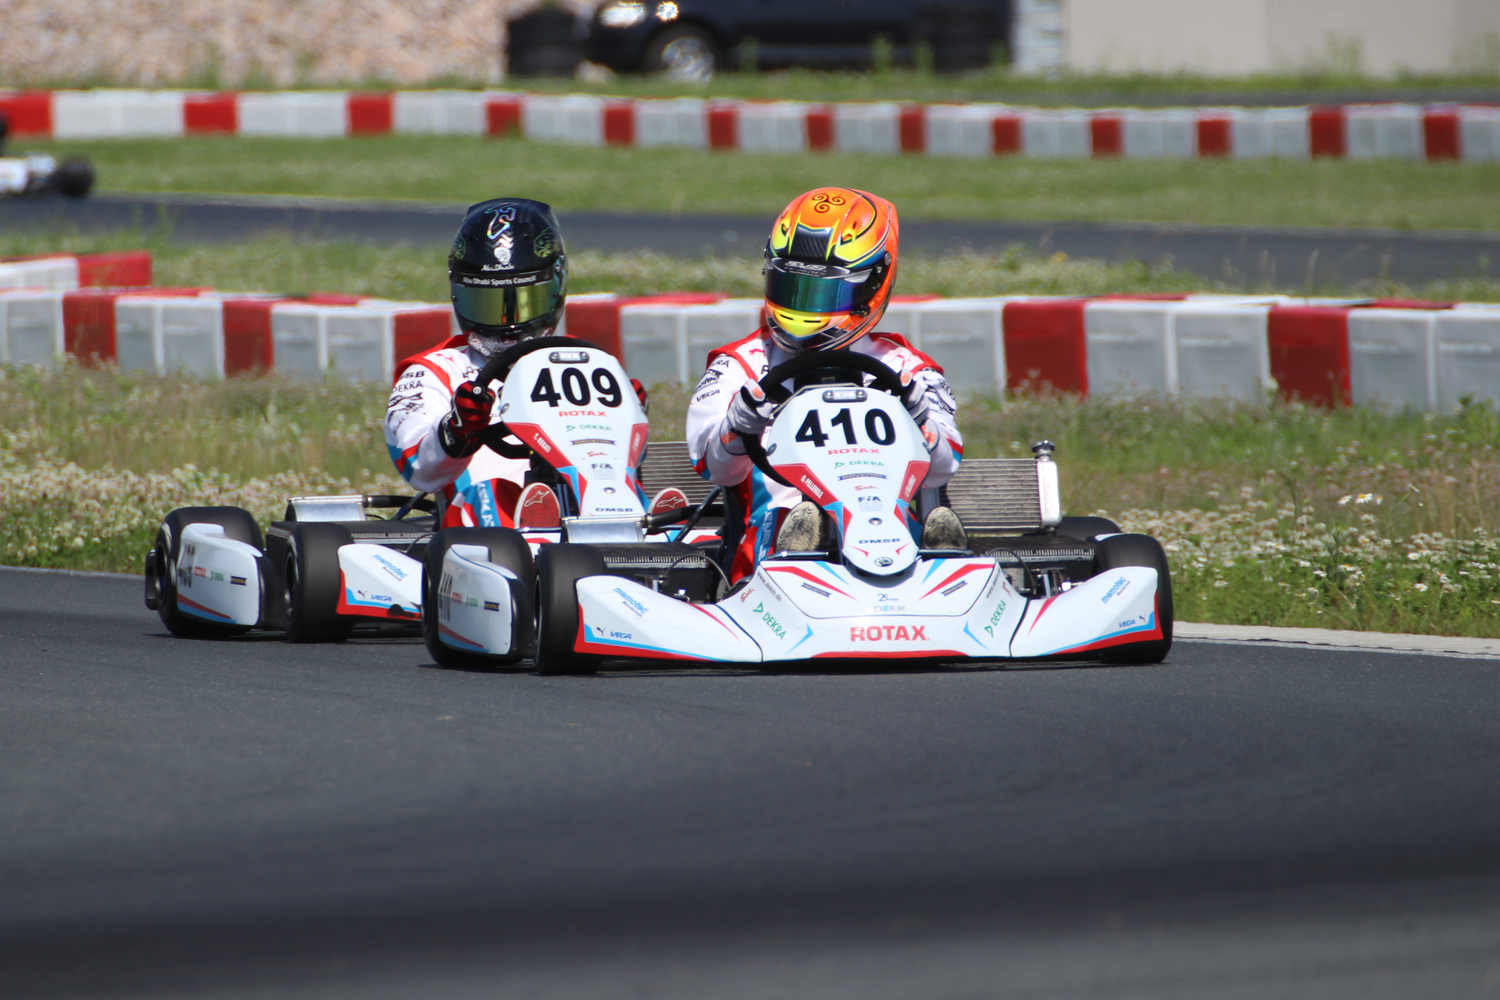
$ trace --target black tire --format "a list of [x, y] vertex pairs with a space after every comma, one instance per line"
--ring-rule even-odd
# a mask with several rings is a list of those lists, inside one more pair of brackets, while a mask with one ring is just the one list
[[291, 524], [283, 573], [287, 639], [297, 643], [342, 642], [348, 638], [354, 626], [354, 617], [339, 614], [337, 609], [341, 579], [338, 555], [339, 547], [352, 543], [352, 536], [347, 528], [332, 522], [306, 522]]
[[207, 621], [184, 613], [178, 609], [175, 569], [181, 548], [181, 535], [184, 528], [195, 523], [219, 525], [224, 528], [226, 537], [250, 544], [263, 553], [264, 547], [259, 526], [249, 512], [237, 507], [192, 507], [177, 509], [168, 514], [159, 528], [154, 548], [146, 563], [146, 601], [148, 609], [154, 607], [163, 623], [172, 634], [182, 637], [206, 638], [244, 634], [251, 626], [231, 626]]
[[1120, 534], [1122, 529], [1110, 519], [1092, 516], [1063, 517], [1055, 529], [1057, 534], [1081, 541], [1092, 541], [1096, 536]]
[[538, 618], [535, 661], [539, 672], [544, 675], [591, 674], [597, 671], [601, 657], [574, 652], [574, 646], [580, 623], [578, 615], [576, 581], [587, 576], [605, 575], [607, 571], [602, 556], [590, 546], [573, 544], [545, 545], [538, 554], [536, 562], [538, 598]]
[[688, 82], [705, 82], [723, 68], [723, 56], [716, 41], [706, 30], [690, 25], [678, 25], [661, 31], [651, 39], [644, 54], [643, 67], [646, 73], [661, 73]]
[[1096, 551], [1094, 567], [1095, 575], [1123, 567], [1145, 567], [1155, 569], [1158, 575], [1157, 612], [1163, 639], [1117, 646], [1102, 651], [1101, 658], [1104, 662], [1128, 664], [1158, 663], [1165, 659], [1172, 645], [1174, 613], [1170, 572], [1166, 555], [1160, 543], [1150, 536], [1138, 534], [1118, 534], [1100, 541]]
[[[534, 608], [535, 570], [529, 545], [518, 531], [506, 528], [460, 528], [440, 530], [429, 542], [424, 556], [422, 586], [423, 602], [422, 630], [426, 648], [435, 661], [442, 666], [459, 669], [480, 669], [516, 663], [531, 653], [534, 644], [535, 614]], [[453, 649], [439, 641], [438, 594], [445, 554], [454, 544], [483, 545], [488, 548], [490, 561], [514, 573], [522, 583], [515, 609], [515, 646], [509, 655], [500, 658]]]
[[56, 168], [50, 179], [50, 183], [54, 189], [65, 197], [74, 198], [81, 198], [86, 196], [92, 188], [95, 178], [93, 168], [87, 160], [79, 157], [71, 157], [63, 160]]

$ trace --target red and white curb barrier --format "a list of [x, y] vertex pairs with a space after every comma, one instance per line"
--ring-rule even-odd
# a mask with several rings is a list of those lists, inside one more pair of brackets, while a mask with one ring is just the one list
[[[1500, 305], [1366, 300], [1299, 299], [1285, 296], [1169, 295], [1155, 296], [941, 298], [912, 295], [893, 299], [879, 329], [902, 335], [941, 363], [956, 391], [986, 393], [1046, 388], [1071, 394], [1258, 400], [1273, 392], [1321, 406], [1359, 405], [1444, 412], [1467, 400], [1500, 402]], [[293, 377], [389, 382], [397, 362], [458, 332], [448, 305], [329, 295], [295, 298], [183, 288], [0, 289], [0, 363], [47, 365], [64, 355], [116, 364], [125, 371], [184, 372], [210, 378], [270, 370]], [[761, 324], [761, 302], [705, 292], [631, 297], [590, 293], [569, 298], [563, 330], [620, 355], [631, 373], [648, 384], [696, 382], [711, 348], [747, 335]]]
[[144, 286], [152, 283], [152, 257], [148, 250], [75, 255], [63, 254], [0, 259], [0, 290], [32, 288], [67, 290], [93, 286]]
[[91, 90], [87, 91], [0, 91], [0, 107], [15, 135], [75, 139], [228, 134], [248, 136], [315, 137], [388, 134], [520, 135], [533, 140], [597, 146], [676, 147], [770, 153], [825, 151], [970, 157], [1287, 158], [1327, 157], [1500, 161], [1500, 107], [1477, 105], [1361, 104], [1273, 108], [1057, 109], [987, 104], [810, 103], [693, 99], [621, 99], [590, 95], [544, 95], [489, 91], [462, 91], [205, 93], [177, 91]]

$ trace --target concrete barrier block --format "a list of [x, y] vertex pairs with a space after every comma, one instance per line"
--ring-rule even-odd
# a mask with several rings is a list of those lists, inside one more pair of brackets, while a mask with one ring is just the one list
[[1500, 406], [1500, 306], [1489, 309], [1440, 311], [1433, 318], [1437, 407], [1443, 411], [1450, 411], [1467, 399], [1474, 402], [1490, 402]]
[[699, 99], [684, 98], [668, 100], [640, 100], [635, 102], [635, 145], [642, 147], [677, 147], [703, 149], [708, 147], [708, 134], [706, 116], [706, 102]]
[[1350, 105], [1345, 110], [1346, 132], [1346, 155], [1352, 159], [1391, 158], [1418, 160], [1424, 158], [1425, 149], [1422, 107], [1410, 104], [1382, 104], [1378, 105]]
[[1088, 157], [1092, 155], [1091, 125], [1091, 112], [1081, 110], [1058, 110], [1026, 109], [1021, 114], [1022, 122], [1023, 154], [1030, 157], [1057, 158]]
[[1354, 404], [1395, 410], [1406, 409], [1428, 411], [1436, 407], [1434, 351], [1434, 321], [1437, 311], [1369, 308], [1351, 310], [1348, 317], [1351, 395]]
[[987, 158], [994, 153], [993, 122], [997, 114], [1009, 111], [1002, 105], [934, 105], [928, 107], [926, 119], [926, 148], [929, 155], [975, 158]]
[[1467, 161], [1492, 162], [1500, 159], [1500, 108], [1463, 107], [1459, 113], [1459, 140], [1461, 158]]
[[684, 308], [679, 306], [661, 306], [645, 304], [622, 306], [619, 316], [620, 337], [626, 370], [647, 385], [659, 384], [684, 383], [689, 380], [689, 373]]
[[346, 135], [348, 130], [347, 93], [340, 91], [321, 92], [249, 93], [240, 94], [238, 109], [240, 134], [247, 136], [327, 137]]
[[0, 263], [0, 289], [21, 289], [70, 290], [80, 286], [80, 266], [76, 256], [55, 257]]
[[342, 380], [360, 382], [391, 382], [394, 372], [395, 355], [393, 320], [395, 309], [380, 307], [335, 308], [326, 309], [321, 319], [326, 347], [326, 367], [333, 376]]
[[1175, 352], [1170, 349], [1170, 319], [1175, 303], [1155, 301], [1106, 301], [1089, 302], [1084, 309], [1084, 320], [1089, 391], [1091, 395], [1110, 394], [1128, 396], [1152, 395], [1165, 396], [1175, 394], [1177, 383]]
[[328, 307], [300, 304], [280, 304], [270, 307], [273, 368], [277, 373], [288, 377], [321, 380], [328, 366], [327, 342], [324, 321]]
[[14, 365], [53, 366], [65, 353], [63, 306], [63, 291], [20, 290], [0, 292], [0, 306], [3, 310], [3, 320], [0, 325], [4, 363]]
[[1260, 401], [1275, 385], [1271, 375], [1267, 334], [1270, 303], [1190, 302], [1179, 303], [1169, 310], [1171, 322], [1171, 346], [1175, 353], [1176, 381], [1175, 394], [1192, 398], [1224, 398], [1250, 402]]
[[893, 306], [897, 311], [894, 323], [882, 321], [880, 330], [901, 334], [943, 368], [947, 379], [956, 393], [996, 394], [1004, 391], [1007, 376], [1002, 331], [1005, 305], [1018, 299], [1011, 297], [938, 299]]
[[1197, 154], [1197, 112], [1185, 109], [1142, 110], [1129, 109], [1123, 113], [1123, 154], [1131, 158], [1194, 158]]
[[476, 92], [462, 91], [402, 91], [394, 94], [393, 127], [397, 133], [483, 135], [486, 129], [486, 96]]
[[1274, 158], [1305, 159], [1310, 157], [1309, 108], [1238, 108], [1230, 110], [1231, 155], [1236, 158]]
[[160, 299], [136, 298], [117, 301], [115, 307], [115, 327], [116, 363], [121, 371], [143, 371], [159, 375], [163, 370], [160, 331]]
[[901, 152], [900, 135], [900, 105], [893, 103], [851, 104], [833, 105], [834, 149], [844, 152], [856, 152], [895, 156]]
[[118, 138], [143, 136], [180, 136], [184, 134], [183, 92], [174, 91], [115, 90], [61, 91], [53, 95], [53, 136], [60, 139]]
[[1084, 316], [1087, 300], [1076, 298], [1043, 299], [1009, 301], [1003, 308], [1003, 346], [1007, 392], [1046, 390], [1066, 393], [1087, 394], [1090, 388], [1086, 361], [1087, 351]]
[[797, 102], [744, 102], [739, 105], [738, 134], [738, 147], [741, 151], [767, 153], [803, 153], [808, 149], [806, 123], [807, 104]]
[[747, 337], [760, 327], [763, 299], [728, 299], [713, 304], [682, 307], [685, 382], [696, 383], [706, 369], [708, 353], [715, 348]]

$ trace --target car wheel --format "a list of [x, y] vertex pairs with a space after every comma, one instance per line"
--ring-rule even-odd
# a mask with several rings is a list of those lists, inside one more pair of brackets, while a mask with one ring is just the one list
[[1101, 652], [1101, 661], [1112, 663], [1157, 663], [1165, 659], [1171, 647], [1173, 631], [1173, 603], [1170, 572], [1166, 555], [1160, 543], [1150, 536], [1138, 534], [1118, 534], [1104, 539], [1099, 543], [1095, 555], [1095, 575], [1123, 567], [1145, 567], [1154, 569], [1158, 572], [1157, 613], [1163, 639], [1110, 647]]
[[537, 557], [538, 620], [535, 662], [539, 672], [545, 675], [592, 674], [598, 670], [600, 657], [574, 652], [574, 646], [580, 625], [576, 584], [580, 578], [606, 574], [604, 559], [590, 546], [570, 544], [544, 545]]
[[338, 558], [339, 548], [353, 542], [348, 529], [332, 522], [307, 522], [293, 525], [287, 543], [283, 580], [284, 584], [287, 638], [297, 643], [340, 642], [348, 639], [354, 624], [354, 617], [339, 614], [337, 608], [342, 579]]
[[649, 73], [661, 73], [672, 81], [699, 84], [708, 82], [720, 66], [720, 58], [718, 48], [711, 36], [702, 29], [686, 25], [665, 29], [652, 40], [645, 55], [644, 68]]
[[265, 551], [259, 526], [249, 512], [237, 507], [192, 507], [177, 509], [168, 514], [159, 528], [154, 546], [146, 561], [146, 605], [157, 611], [162, 622], [172, 634], [182, 637], [218, 637], [243, 634], [250, 626], [220, 624], [189, 615], [179, 609], [175, 573], [181, 549], [182, 530], [194, 523], [218, 525], [224, 528], [226, 537], [252, 545], [259, 551]]
[[1110, 519], [1092, 516], [1063, 517], [1055, 529], [1057, 534], [1081, 541], [1090, 541], [1101, 535], [1121, 534], [1121, 528]]
[[[535, 570], [529, 545], [518, 531], [506, 528], [460, 528], [448, 528], [436, 534], [428, 544], [424, 558], [422, 587], [423, 601], [422, 624], [424, 642], [434, 661], [443, 666], [460, 669], [479, 669], [516, 663], [531, 653], [534, 642], [534, 616]], [[445, 553], [455, 544], [482, 545], [488, 548], [490, 561], [512, 572], [520, 581], [520, 592], [524, 597], [515, 609], [514, 646], [510, 654], [503, 657], [487, 656], [454, 649], [439, 641], [438, 599]]]

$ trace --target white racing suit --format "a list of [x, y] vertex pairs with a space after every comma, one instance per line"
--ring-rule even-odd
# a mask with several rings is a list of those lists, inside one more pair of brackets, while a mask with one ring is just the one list
[[[760, 560], [771, 552], [777, 531], [787, 511], [803, 499], [800, 492], [767, 479], [746, 455], [728, 450], [726, 417], [731, 403], [742, 386], [759, 380], [773, 367], [792, 358], [762, 329], [749, 337], [710, 351], [707, 370], [696, 388], [686, 419], [686, 435], [690, 456], [699, 474], [734, 493], [747, 518], [729, 576], [735, 581], [749, 574]], [[962, 440], [955, 421], [956, 403], [940, 366], [897, 334], [872, 333], [855, 341], [848, 349], [877, 359], [899, 373], [908, 373], [925, 388], [929, 410], [927, 427], [940, 438], [930, 454], [930, 468], [920, 489], [935, 490], [952, 479], [962, 458]], [[920, 539], [921, 525], [910, 524], [915, 539]]]
[[506, 459], [486, 446], [469, 456], [457, 458], [448, 455], [441, 446], [438, 426], [450, 415], [454, 391], [464, 382], [472, 380], [489, 359], [469, 347], [463, 334], [398, 363], [385, 421], [385, 435], [389, 454], [403, 478], [418, 491], [443, 494], [448, 504], [441, 527], [466, 526], [513, 527], [514, 508], [531, 463], [526, 459]]

